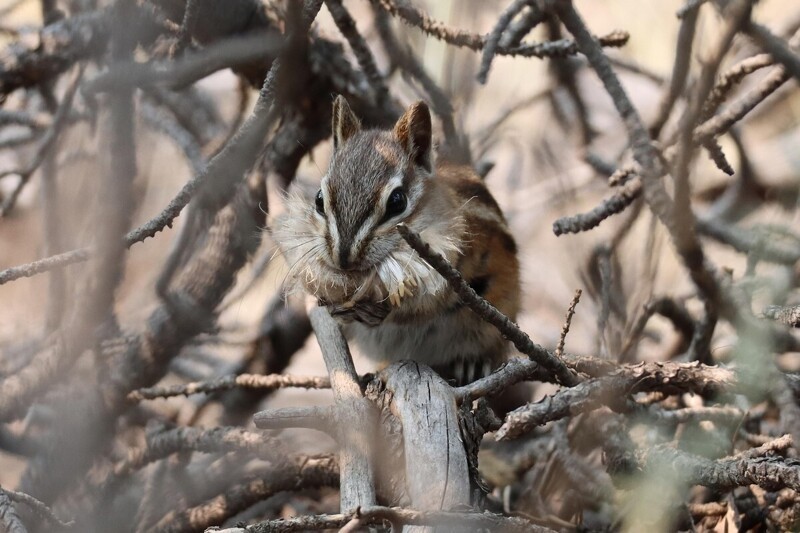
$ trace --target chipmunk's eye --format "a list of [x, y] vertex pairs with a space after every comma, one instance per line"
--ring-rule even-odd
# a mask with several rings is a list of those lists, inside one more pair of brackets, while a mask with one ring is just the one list
[[404, 212], [407, 206], [407, 198], [404, 192], [401, 188], [396, 188], [391, 193], [387, 201], [386, 210], [383, 219], [385, 221]]
[[319, 214], [324, 216], [325, 212], [324, 200], [323, 198], [321, 189], [316, 193], [315, 204], [316, 210]]

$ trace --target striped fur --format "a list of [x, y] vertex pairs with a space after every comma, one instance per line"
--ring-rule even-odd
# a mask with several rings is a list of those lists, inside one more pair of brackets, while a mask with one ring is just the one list
[[[414, 359], [426, 363], [459, 382], [467, 382], [489, 372], [505, 359], [509, 346], [499, 333], [460, 304], [442, 277], [412, 251], [394, 228], [400, 221], [406, 224], [461, 271], [465, 279], [481, 294], [513, 320], [519, 309], [519, 268], [514, 240], [495, 200], [471, 168], [432, 160], [429, 111], [423, 102], [412, 105], [392, 131], [363, 130], [344, 99], [336, 99], [333, 128], [336, 144], [329, 170], [320, 184], [325, 213], [319, 214], [314, 200], [291, 196], [287, 201], [287, 211], [271, 223], [271, 231], [289, 267], [288, 287], [313, 294], [343, 321], [346, 333], [365, 355], [386, 363], [403, 359]], [[407, 208], [401, 214], [386, 221], [387, 200], [395, 189], [401, 189], [407, 198]]]

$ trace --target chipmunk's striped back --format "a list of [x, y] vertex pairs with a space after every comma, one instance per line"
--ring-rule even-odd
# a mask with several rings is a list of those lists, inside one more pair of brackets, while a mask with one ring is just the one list
[[402, 240], [395, 227], [400, 221], [421, 235], [424, 240], [459, 269], [470, 286], [513, 320], [519, 309], [520, 287], [516, 246], [499, 206], [471, 167], [433, 161], [430, 114], [424, 102], [411, 105], [392, 131], [364, 130], [342, 97], [334, 103], [334, 157], [314, 201], [295, 199], [289, 202], [287, 213], [274, 222], [273, 233], [289, 265], [293, 283], [313, 294], [343, 322], [345, 331], [365, 355], [384, 362], [412, 359], [427, 363], [447, 377], [462, 383], [488, 373], [506, 358], [509, 345], [495, 329], [464, 307], [439, 275]]

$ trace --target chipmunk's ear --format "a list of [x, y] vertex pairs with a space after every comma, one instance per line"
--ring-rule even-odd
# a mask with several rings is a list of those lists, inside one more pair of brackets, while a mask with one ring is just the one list
[[430, 172], [433, 165], [431, 115], [428, 107], [424, 102], [420, 101], [411, 105], [397, 122], [394, 128], [394, 133], [398, 141], [406, 152], [410, 155], [416, 165], [424, 168]]
[[355, 115], [344, 97], [339, 94], [334, 101], [333, 105], [332, 120], [332, 129], [334, 150], [336, 150], [348, 139], [361, 129], [360, 121]]

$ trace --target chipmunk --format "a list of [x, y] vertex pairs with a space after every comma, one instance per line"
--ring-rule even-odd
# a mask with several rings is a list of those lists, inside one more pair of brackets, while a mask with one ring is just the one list
[[513, 321], [519, 309], [520, 285], [516, 245], [499, 206], [472, 168], [434, 160], [430, 111], [423, 101], [410, 105], [391, 131], [364, 129], [344, 98], [338, 95], [333, 105], [333, 156], [313, 202], [296, 196], [287, 198], [287, 210], [272, 223], [272, 234], [290, 269], [286, 284], [314, 295], [341, 323], [346, 336], [367, 356], [385, 363], [410, 358], [430, 365], [445, 378], [463, 384], [488, 374], [506, 359], [510, 346], [498, 331], [461, 304], [445, 280], [412, 250], [396, 230], [396, 224], [404, 223], [456, 267], [474, 289]]

